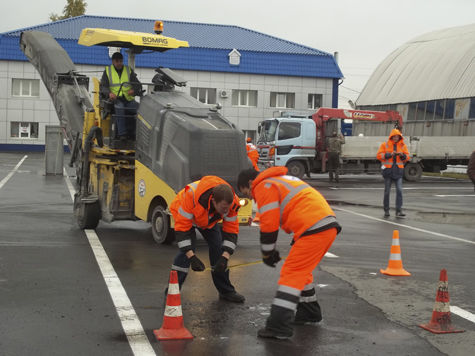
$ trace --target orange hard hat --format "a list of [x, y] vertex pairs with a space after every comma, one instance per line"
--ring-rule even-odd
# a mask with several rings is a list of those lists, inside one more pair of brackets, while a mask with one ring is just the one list
[[248, 141], [248, 143], [252, 141], [252, 140], [249, 136], [246, 140], [247, 143]]

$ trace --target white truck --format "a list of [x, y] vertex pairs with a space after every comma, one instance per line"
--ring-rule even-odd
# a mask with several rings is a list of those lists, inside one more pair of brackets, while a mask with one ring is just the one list
[[[330, 108], [320, 108], [313, 115], [306, 117], [297, 117], [290, 115], [283, 117], [267, 119], [259, 123], [257, 146], [259, 154], [259, 165], [266, 167], [275, 166], [287, 166], [290, 174], [302, 178], [305, 174], [326, 172], [327, 152], [327, 139], [334, 130], [338, 132], [341, 128], [341, 121], [345, 119], [364, 121], [357, 131], [353, 130], [353, 136], [345, 136], [345, 140], [340, 157], [341, 163], [341, 173], [373, 173], [380, 172], [381, 164], [375, 157], [381, 143], [387, 140], [390, 132], [395, 126], [402, 130], [403, 119], [397, 111], [376, 111], [350, 110]], [[405, 142], [411, 154], [411, 160], [405, 165], [404, 178], [410, 181], [417, 181], [421, 176], [423, 170], [435, 172], [446, 169], [447, 164], [467, 164], [471, 153], [475, 147], [475, 136], [437, 136], [409, 137], [405, 136]]]

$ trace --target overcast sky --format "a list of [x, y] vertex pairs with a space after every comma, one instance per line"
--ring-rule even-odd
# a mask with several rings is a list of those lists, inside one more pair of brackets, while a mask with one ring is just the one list
[[[86, 0], [87, 5], [86, 14], [92, 15], [154, 19], [236, 25], [288, 40], [331, 53], [339, 52], [339, 64], [345, 78], [340, 90], [340, 106], [349, 99], [355, 100], [376, 67], [386, 56], [402, 44], [419, 35], [444, 28], [470, 24], [475, 22], [475, 0], [295, 0], [291, 1], [277, 0], [260, 1], [256, 0], [171, 0], [167, 1], [147, 0]], [[0, 23], [0, 33], [49, 22], [50, 13], [61, 14], [67, 0], [16, 1], [1, 0], [3, 14]]]

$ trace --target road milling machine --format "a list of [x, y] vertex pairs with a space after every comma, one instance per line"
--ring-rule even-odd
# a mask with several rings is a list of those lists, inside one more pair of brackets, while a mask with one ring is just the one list
[[[184, 86], [185, 82], [178, 74], [167, 68], [159, 68], [151, 84], [155, 90], [141, 97], [136, 119], [136, 137], [134, 141], [124, 143], [115, 139], [114, 116], [110, 109], [110, 104], [100, 98], [99, 80], [94, 78], [93, 100], [89, 94], [89, 77], [79, 72], [66, 52], [49, 33], [37, 31], [26, 31], [21, 34], [20, 47], [39, 73], [53, 101], [64, 136], [71, 150], [71, 166], [76, 167], [77, 191], [74, 202], [74, 211], [79, 227], [83, 229], [95, 229], [100, 220], [111, 222], [117, 220], [142, 220], [151, 223], [153, 237], [157, 243], [169, 243], [174, 239], [173, 228], [174, 222], [168, 208], [178, 192], [186, 185], [207, 175], [218, 175], [236, 188], [235, 180], [240, 170], [252, 167], [246, 155], [244, 135], [237, 127], [218, 112], [218, 107], [209, 107], [182, 91], [175, 90], [175, 86]], [[161, 52], [180, 47], [188, 47], [188, 42], [161, 35], [163, 24], [157, 21], [155, 34], [93, 28], [84, 28], [77, 43], [88, 46], [96, 45], [126, 48], [129, 66], [134, 67], [135, 55], [147, 50]], [[249, 200], [242, 198], [239, 219], [242, 224], [247, 223], [252, 211], [252, 205]]]

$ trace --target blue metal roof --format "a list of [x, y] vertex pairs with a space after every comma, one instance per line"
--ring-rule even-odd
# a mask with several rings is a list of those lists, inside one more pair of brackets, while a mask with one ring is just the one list
[[[344, 77], [332, 55], [322, 51], [247, 29], [237, 26], [170, 21], [164, 20], [164, 35], [188, 41], [191, 48], [182, 48], [162, 53], [153, 53], [136, 56], [136, 65], [140, 67], [156, 67], [157, 64], [175, 69], [282, 75], [333, 78]], [[19, 48], [19, 37], [22, 31], [36, 30], [50, 33], [67, 51], [74, 63], [82, 64], [108, 65], [110, 61], [106, 47], [86, 47], [78, 45], [77, 41], [83, 28], [91, 28], [95, 27], [142, 32], [152, 32], [154, 20], [83, 15], [81, 16], [21, 29], [0, 34], [0, 60], [27, 60]], [[229, 65], [228, 54], [235, 47], [241, 54], [241, 64], [237, 66]]]

